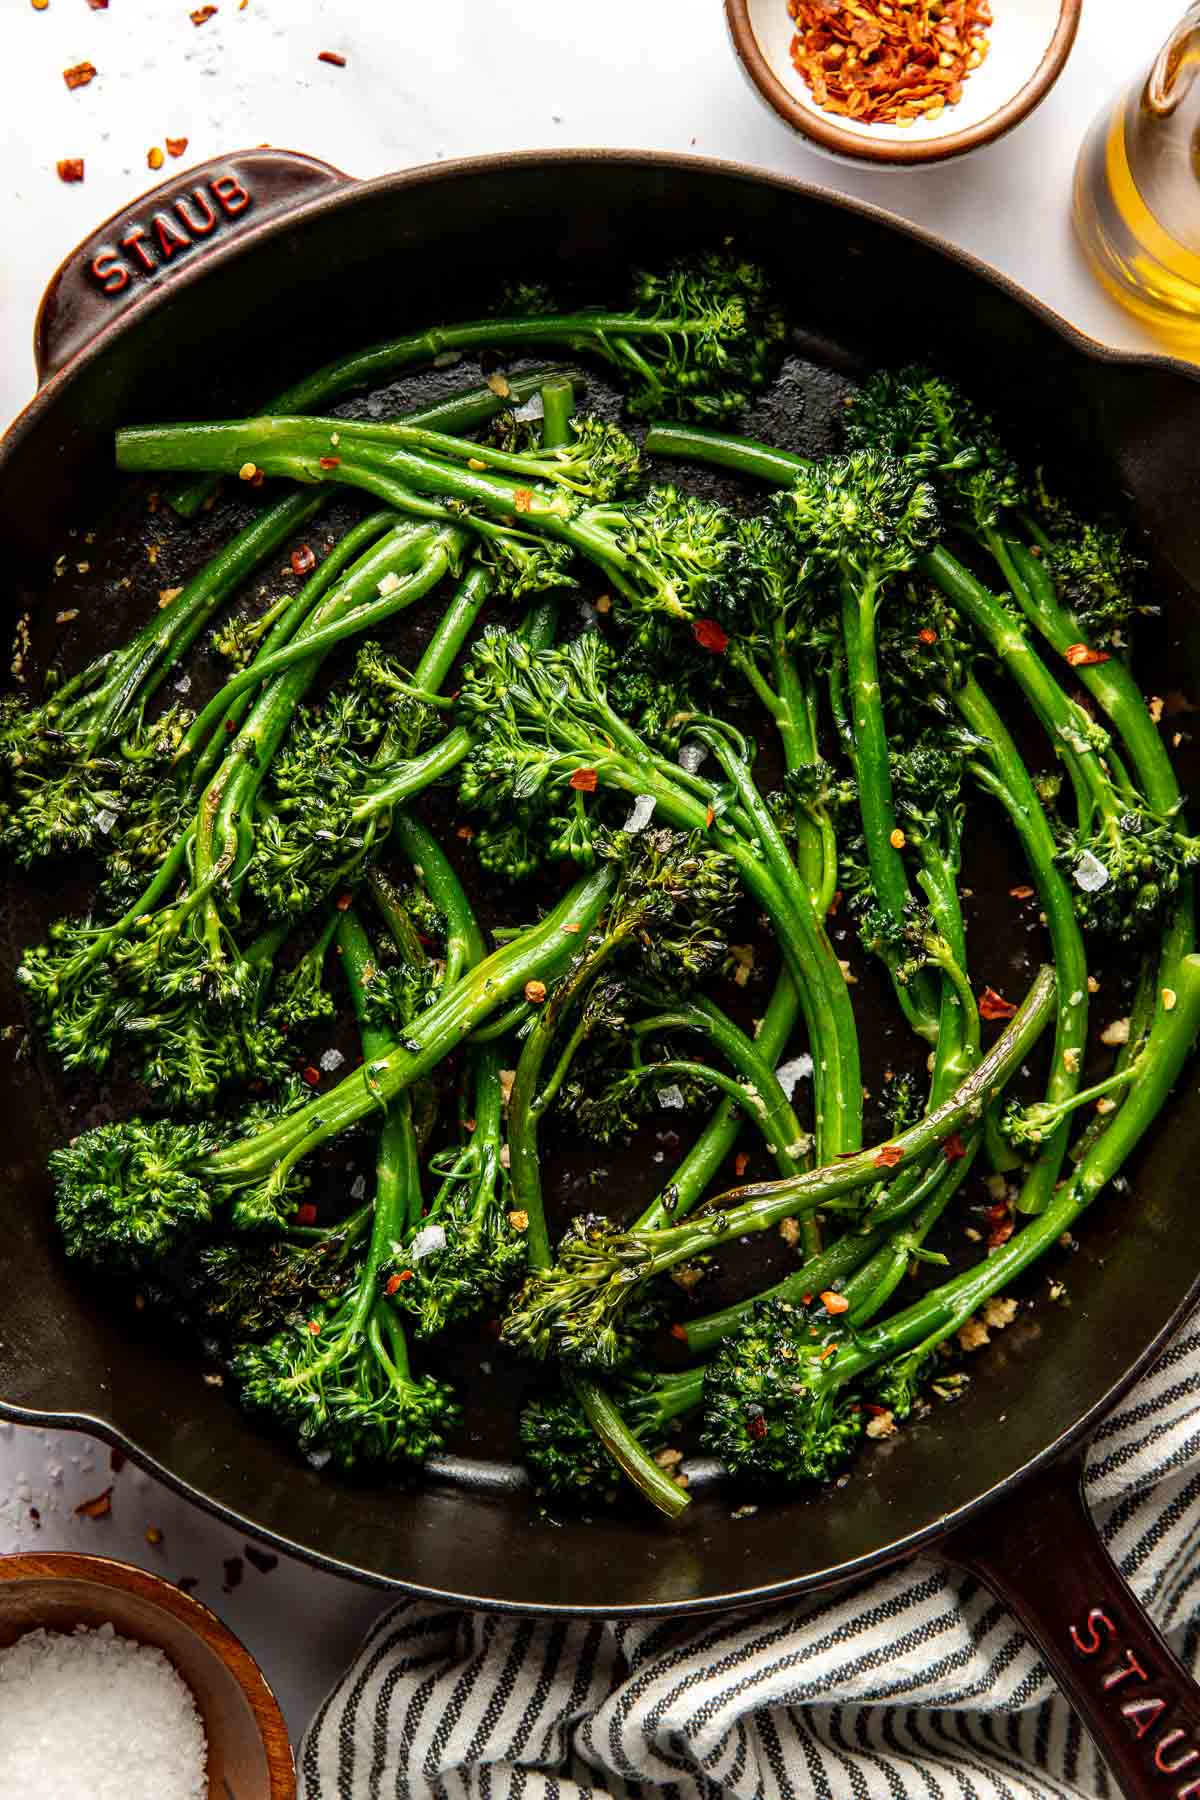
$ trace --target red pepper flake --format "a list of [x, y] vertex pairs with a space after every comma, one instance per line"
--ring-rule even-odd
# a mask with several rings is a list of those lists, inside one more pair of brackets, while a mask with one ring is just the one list
[[520, 514], [528, 514], [532, 508], [534, 496], [532, 490], [528, 488], [522, 487], [516, 489], [514, 493], [514, 510]]
[[292, 571], [297, 577], [309, 574], [316, 566], [316, 555], [308, 544], [303, 544], [291, 553], [289, 560]]
[[942, 1147], [944, 1157], [947, 1162], [951, 1162], [963, 1159], [967, 1153], [960, 1134], [955, 1132], [943, 1140]]
[[320, 1335], [321, 1329], [321, 1322], [316, 1319], [310, 1319], [306, 1325], [307, 1331], [314, 1337]]
[[1028, 900], [1034, 896], [1034, 890], [1032, 886], [1024, 884], [1012, 887], [1009, 891], [1010, 897], [1020, 901]]
[[1008, 1207], [989, 1209], [989, 1213], [999, 1210], [1003, 1216], [994, 1220], [987, 1235], [986, 1246], [989, 1250], [1000, 1248], [1012, 1237], [1015, 1227], [1015, 1223]]
[[698, 619], [693, 622], [692, 629], [693, 637], [700, 647], [714, 654], [725, 654], [729, 643], [729, 636], [717, 621], [709, 619]]
[[336, 910], [340, 912], [346, 912], [352, 903], [352, 896], [348, 893], [344, 893], [339, 895], [335, 903]]
[[836, 888], [827, 911], [827, 916], [831, 917], [837, 914], [844, 900], [844, 891]]
[[86, 60], [63, 70], [63, 78], [68, 90], [74, 90], [87, 85], [96, 77], [97, 70], [94, 64]]
[[984, 990], [978, 1001], [980, 1017], [987, 1021], [1007, 1020], [1012, 1018], [1018, 1009], [989, 985]]
[[738, 1153], [735, 1158], [734, 1165], [734, 1169], [735, 1177], [740, 1181], [744, 1176], [748, 1166], [749, 1158], [748, 1153], [743, 1151]]
[[837, 1348], [837, 1344], [830, 1344], [818, 1356], [817, 1360], [822, 1363], [832, 1356], [836, 1354]]
[[805, 1307], [810, 1306], [814, 1297], [812, 1293], [810, 1292], [801, 1295], [801, 1301]]
[[341, 54], [329, 51], [321, 51], [316, 59], [323, 63], [339, 68], [345, 68], [347, 59]]
[[162, 148], [156, 145], [150, 148], [147, 154], [147, 166], [154, 172], [164, 167], [165, 157]]
[[75, 183], [84, 181], [84, 160], [80, 158], [59, 159], [56, 163], [56, 170], [59, 180], [65, 183]]
[[921, 645], [930, 646], [938, 642], [938, 633], [930, 627], [925, 627], [920, 630], [917, 635], [917, 640]]
[[471, 826], [467, 824], [462, 824], [456, 830], [456, 835], [461, 841], [470, 842], [476, 834], [475, 829]]
[[319, 1085], [321, 1078], [320, 1071], [315, 1067], [309, 1064], [302, 1072], [302, 1078], [305, 1083], [311, 1087], [315, 1087]]
[[340, 458], [325, 456], [319, 458], [319, 466], [324, 470], [331, 470], [340, 466]]
[[865, 1411], [873, 1416], [883, 1416], [891, 1410], [877, 1403], [865, 1402], [861, 1405], [861, 1410]]
[[97, 1519], [108, 1516], [111, 1512], [113, 1488], [111, 1485], [100, 1493], [79, 1503], [74, 1510], [76, 1516]]
[[593, 768], [581, 768], [574, 771], [569, 778], [569, 785], [574, 791], [590, 793], [596, 790], [598, 783], [598, 772]]
[[107, 10], [109, 4], [109, 0], [87, 0], [90, 9], [96, 11]]
[[890, 1168], [895, 1166], [902, 1160], [904, 1153], [903, 1148], [896, 1144], [888, 1144], [881, 1147], [873, 1159], [873, 1165], [877, 1167]]
[[315, 1225], [317, 1217], [317, 1206], [311, 1202], [299, 1205], [296, 1210], [295, 1222], [298, 1226], [305, 1227]]
[[173, 158], [178, 158], [182, 156], [188, 147], [189, 139], [185, 137], [174, 138], [167, 136], [164, 141], [168, 154]]
[[544, 1003], [547, 991], [544, 983], [536, 979], [532, 979], [524, 985], [524, 996], [527, 1002], [533, 1005], [540, 1005]]
[[767, 1424], [764, 1414], [758, 1413], [749, 1418], [747, 1425], [748, 1435], [756, 1441], [761, 1441], [767, 1434]]
[[385, 1295], [390, 1296], [394, 1294], [402, 1284], [403, 1279], [400, 1273], [394, 1273], [388, 1278], [384, 1288]]
[[1083, 643], [1078, 643], [1068, 646], [1064, 653], [1065, 659], [1071, 667], [1090, 666], [1104, 663], [1111, 659], [1109, 653], [1094, 649]]
[[713, 807], [710, 805], [706, 808], [705, 821], [705, 825], [706, 829], [711, 829], [716, 817]]
[[670, 1327], [670, 1335], [675, 1338], [686, 1343], [688, 1339], [687, 1329], [681, 1324], [677, 1322]]
[[827, 1312], [832, 1315], [838, 1315], [847, 1312], [850, 1307], [850, 1302], [845, 1295], [831, 1289], [821, 1293], [820, 1299]]
[[217, 13], [218, 7], [213, 4], [208, 4], [191, 11], [189, 16], [194, 26], [199, 27], [205, 23]]
[[806, 83], [818, 108], [866, 124], [884, 122], [906, 127], [922, 116], [934, 121], [961, 98], [963, 82], [983, 61], [988, 51], [987, 29], [993, 20], [988, 0], [905, 0], [901, 6], [885, 0], [788, 0], [788, 10], [797, 28], [790, 49], [792, 62]]

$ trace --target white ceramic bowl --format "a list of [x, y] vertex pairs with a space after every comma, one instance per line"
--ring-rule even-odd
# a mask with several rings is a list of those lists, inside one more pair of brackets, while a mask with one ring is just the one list
[[997, 139], [1031, 113], [1054, 85], [1074, 42], [1083, 0], [992, 0], [993, 24], [989, 31], [990, 49], [982, 65], [964, 81], [961, 100], [935, 119], [919, 118], [908, 126], [861, 123], [821, 110], [791, 60], [791, 44], [796, 31], [785, 0], [726, 0], [726, 15], [735, 50], [759, 93], [783, 118], [821, 150], [871, 166], [909, 167], [950, 158]]

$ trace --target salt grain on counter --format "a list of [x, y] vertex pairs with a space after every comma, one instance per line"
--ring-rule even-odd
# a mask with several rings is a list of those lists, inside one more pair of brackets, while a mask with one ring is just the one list
[[204, 1800], [208, 1793], [205, 1735], [192, 1693], [163, 1652], [119, 1636], [108, 1624], [70, 1634], [32, 1630], [0, 1653], [0, 1768], [3, 1772], [3, 1792], [29, 1800]]

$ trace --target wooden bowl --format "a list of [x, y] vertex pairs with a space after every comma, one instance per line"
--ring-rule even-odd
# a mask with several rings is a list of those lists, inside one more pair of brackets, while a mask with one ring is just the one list
[[1082, 0], [993, 0], [994, 24], [990, 31], [990, 49], [984, 63], [964, 81], [962, 99], [935, 119], [920, 118], [908, 126], [860, 123], [819, 109], [790, 55], [794, 31], [786, 0], [725, 0], [726, 18], [736, 53], [754, 86], [773, 109], [816, 148], [867, 166], [902, 168], [943, 161], [995, 141], [1031, 113], [1055, 84], [1073, 45], [1081, 14]]
[[237, 1638], [206, 1607], [161, 1578], [124, 1563], [99, 1556], [55, 1553], [0, 1557], [0, 1647], [7, 1647], [26, 1632], [38, 1628], [68, 1632], [78, 1625], [94, 1628], [110, 1622], [119, 1634], [162, 1649], [193, 1692], [207, 1735], [210, 1800], [295, 1800], [296, 1778], [288, 1736], [279, 1706], [257, 1664]]

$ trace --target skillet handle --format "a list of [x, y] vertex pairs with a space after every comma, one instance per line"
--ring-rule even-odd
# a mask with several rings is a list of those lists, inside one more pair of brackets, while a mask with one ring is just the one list
[[1075, 1458], [1047, 1469], [954, 1536], [945, 1547], [946, 1555], [981, 1578], [1010, 1607], [1041, 1651], [1053, 1675], [1098, 1746], [1127, 1800], [1200, 1800], [1200, 1690], [1147, 1616], [1106, 1550], [1082, 1496], [1082, 1462]]
[[243, 237], [280, 213], [345, 185], [352, 179], [329, 164], [292, 152], [266, 148], [236, 152], [193, 167], [147, 192], [110, 218], [69, 254], [50, 280], [39, 309], [33, 338], [39, 387], [117, 317], [136, 306], [147, 293], [186, 276], [233, 237]]

